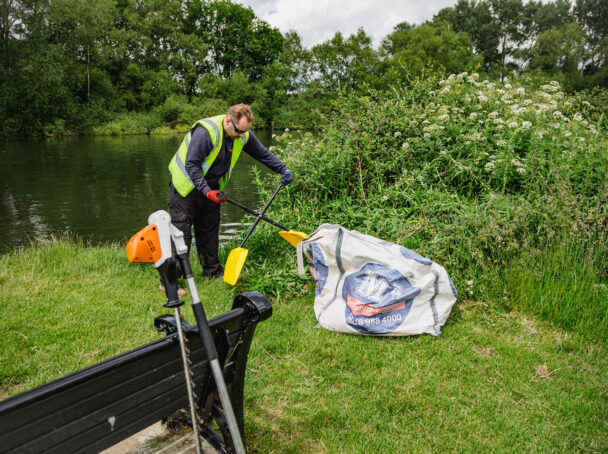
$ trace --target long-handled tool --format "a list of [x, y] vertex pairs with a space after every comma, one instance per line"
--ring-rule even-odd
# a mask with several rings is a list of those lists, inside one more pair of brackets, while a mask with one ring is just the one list
[[127, 253], [129, 261], [136, 263], [153, 263], [159, 272], [167, 295], [167, 303], [163, 306], [174, 309], [183, 366], [192, 422], [194, 440], [197, 454], [201, 454], [202, 450], [198, 427], [198, 414], [197, 401], [192, 382], [193, 378], [189, 356], [189, 352], [186, 346], [187, 340], [184, 335], [180, 310], [179, 308], [183, 303], [178, 296], [178, 274], [175, 260], [173, 256], [169, 229], [162, 224], [159, 225], [152, 223], [132, 236], [127, 245]]
[[[309, 237], [306, 233], [292, 230], [276, 222], [262, 214], [261, 219], [268, 223], [277, 227], [282, 230], [279, 233], [283, 238], [293, 246], [296, 247], [299, 242]], [[227, 197], [225, 198], [228, 202], [257, 217], [260, 213], [246, 206]]]
[[236, 281], [237, 281], [245, 262], [248, 252], [248, 250], [243, 247], [245, 243], [252, 233], [253, 231], [264, 215], [269, 206], [283, 186], [283, 183], [279, 183], [273, 194], [260, 212], [258, 213], [256, 218], [249, 228], [239, 247], [232, 250], [231, 251], [226, 262], [224, 273], [224, 281], [231, 285], [235, 285]]
[[[148, 220], [149, 224], [157, 227], [160, 234], [165, 231], [170, 232], [170, 241], [169, 250], [176, 255], [187, 283], [192, 303], [192, 307], [199, 332], [219, 395], [221, 404], [224, 411], [233, 445], [237, 454], [245, 454], [246, 452], [221, 369], [216, 348], [204, 309], [200, 300], [194, 280], [192, 269], [188, 255], [188, 250], [183, 237], [183, 233], [170, 223], [170, 214], [163, 210], [159, 210], [151, 214]], [[173, 282], [171, 284], [177, 296], [177, 273], [175, 273]]]

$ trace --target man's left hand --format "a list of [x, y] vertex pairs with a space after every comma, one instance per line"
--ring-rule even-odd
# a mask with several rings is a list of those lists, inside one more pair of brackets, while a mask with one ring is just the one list
[[286, 185], [292, 182], [293, 180], [293, 176], [291, 171], [287, 169], [281, 178], [281, 183], [284, 185]]

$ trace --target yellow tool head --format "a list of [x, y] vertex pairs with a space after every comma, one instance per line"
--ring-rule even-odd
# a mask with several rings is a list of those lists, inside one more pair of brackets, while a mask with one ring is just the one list
[[162, 253], [156, 224], [151, 224], [141, 230], [131, 237], [126, 247], [128, 259], [133, 263], [155, 263], [160, 259]]
[[246, 258], [249, 250], [239, 247], [232, 250], [231, 251], [228, 257], [224, 271], [224, 281], [231, 285], [235, 285], [237, 281], [246, 260]]
[[303, 240], [309, 237], [308, 236], [308, 235], [302, 232], [290, 230], [288, 231], [280, 231], [279, 234], [281, 236], [294, 247], [297, 247], [298, 243]]

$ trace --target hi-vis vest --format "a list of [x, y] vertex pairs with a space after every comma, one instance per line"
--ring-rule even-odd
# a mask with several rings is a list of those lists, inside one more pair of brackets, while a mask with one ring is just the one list
[[[185, 197], [195, 188], [186, 169], [185, 164], [192, 133], [197, 126], [201, 126], [205, 128], [210, 136], [213, 148], [202, 164], [203, 175], [207, 175], [206, 174], [219, 154], [223, 140], [223, 128], [222, 123], [225, 115], [217, 116], [200, 120], [195, 123], [185, 137], [168, 167], [171, 174], [173, 186], [182, 197]], [[219, 181], [219, 185], [220, 191], [224, 189], [230, 178], [233, 169], [237, 161], [244, 146], [247, 142], [249, 138], [249, 131], [247, 131], [242, 138], [235, 139], [233, 143], [233, 148], [229, 170]]]

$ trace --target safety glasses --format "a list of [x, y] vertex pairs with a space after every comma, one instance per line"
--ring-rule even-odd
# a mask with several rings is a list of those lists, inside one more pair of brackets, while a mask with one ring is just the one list
[[230, 118], [231, 122], [234, 129], [237, 134], [244, 134], [248, 131], [242, 130], [240, 130], [236, 125], [236, 124], [235, 120], [231, 117]]

